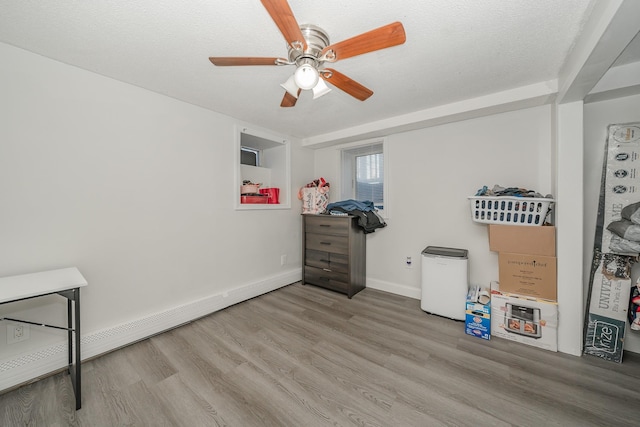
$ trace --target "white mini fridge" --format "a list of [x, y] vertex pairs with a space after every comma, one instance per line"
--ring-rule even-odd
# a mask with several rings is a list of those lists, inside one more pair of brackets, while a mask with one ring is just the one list
[[464, 249], [449, 248], [433, 246], [429, 246], [422, 251], [421, 267], [422, 271], [422, 286], [421, 307], [423, 311], [457, 320], [465, 320], [465, 307], [468, 288], [468, 251]]

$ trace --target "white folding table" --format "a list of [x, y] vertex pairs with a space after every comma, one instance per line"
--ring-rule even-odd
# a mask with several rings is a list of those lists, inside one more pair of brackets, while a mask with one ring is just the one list
[[[71, 377], [76, 400], [76, 410], [81, 409], [81, 366], [80, 303], [80, 288], [88, 285], [87, 281], [75, 267], [20, 275], [0, 278], [0, 305], [14, 302], [53, 294], [57, 294], [67, 299], [67, 327], [52, 325], [0, 316], [0, 320], [6, 320], [52, 328], [66, 330], [68, 341], [68, 371]], [[74, 361], [74, 334], [75, 336], [75, 364]]]

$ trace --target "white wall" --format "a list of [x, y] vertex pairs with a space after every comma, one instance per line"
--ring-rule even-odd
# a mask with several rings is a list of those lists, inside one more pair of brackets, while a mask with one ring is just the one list
[[[90, 283], [83, 291], [83, 336], [185, 304], [270, 279], [269, 286], [283, 286], [300, 278], [300, 208], [294, 199], [291, 209], [264, 211], [234, 211], [235, 180], [234, 173], [234, 119], [38, 56], [1, 43], [0, 93], [0, 277], [76, 265]], [[64, 322], [64, 299], [50, 297], [1, 307], [1, 314], [53, 322]], [[0, 328], [0, 361], [64, 339], [64, 333], [31, 327], [31, 340], [7, 346], [4, 323]], [[294, 142], [292, 153], [292, 185], [295, 189], [312, 179], [313, 152]], [[287, 265], [280, 266], [281, 254], [289, 255]]]
[[[422, 250], [429, 245], [469, 249], [470, 280], [472, 284], [486, 284], [498, 278], [497, 254], [489, 251], [487, 226], [472, 222], [468, 198], [484, 185], [518, 186], [536, 190], [544, 194], [551, 193], [551, 163], [549, 155], [552, 145], [552, 108], [548, 105], [387, 136], [385, 161], [389, 163], [389, 194], [386, 195], [390, 214], [387, 227], [367, 236], [367, 286], [418, 298], [421, 293], [420, 262]], [[331, 201], [339, 201], [340, 175], [340, 146], [316, 150], [315, 165], [316, 175], [325, 177], [336, 190], [331, 192]], [[415, 261], [412, 269], [405, 268], [405, 258], [410, 255]]]
[[[595, 227], [597, 218], [598, 202], [604, 157], [604, 148], [607, 135], [607, 126], [611, 124], [634, 122], [640, 122], [640, 95], [634, 95], [615, 99], [585, 104], [584, 109], [584, 232], [585, 253], [584, 258], [585, 298], [588, 292], [590, 267], [593, 253]], [[640, 332], [632, 331], [628, 328], [625, 338], [625, 349], [640, 353]]]

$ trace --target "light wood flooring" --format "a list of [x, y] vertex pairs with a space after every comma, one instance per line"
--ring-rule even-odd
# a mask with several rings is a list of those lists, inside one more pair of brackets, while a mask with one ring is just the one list
[[462, 323], [421, 312], [419, 301], [367, 288], [349, 300], [345, 295], [297, 283], [207, 316], [189, 324], [83, 363], [83, 409], [73, 411], [73, 395], [68, 375], [64, 372], [0, 395], [0, 426], [238, 426], [557, 426], [640, 426], [640, 356], [627, 352], [622, 365], [603, 361], [591, 356], [577, 357], [550, 352], [496, 338], [486, 341], [465, 335]]

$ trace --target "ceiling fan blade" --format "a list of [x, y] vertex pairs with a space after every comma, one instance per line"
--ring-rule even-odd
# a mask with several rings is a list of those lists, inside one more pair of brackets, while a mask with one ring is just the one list
[[406, 41], [406, 37], [403, 25], [399, 22], [395, 22], [379, 28], [378, 28], [324, 48], [320, 55], [326, 60], [331, 62], [374, 51], [402, 44]]
[[[285, 91], [285, 94], [282, 101], [280, 106], [283, 107], [294, 107], [297, 101], [297, 98], [292, 95], [288, 92]], [[299, 97], [301, 91], [299, 88], [298, 91], [298, 95]]]
[[256, 65], [281, 65], [277, 62], [281, 58], [255, 57], [210, 57], [209, 59], [211, 63], [217, 66], [233, 66]]
[[331, 72], [330, 76], [325, 76], [325, 73], [320, 73], [320, 75], [324, 80], [342, 90], [361, 101], [368, 99], [373, 93], [371, 90], [341, 73], [329, 68], [324, 69]]
[[300, 49], [304, 52], [307, 48], [306, 42], [303, 36], [298, 23], [287, 1], [288, 0], [261, 0], [263, 5], [279, 29], [290, 46], [295, 49]]

